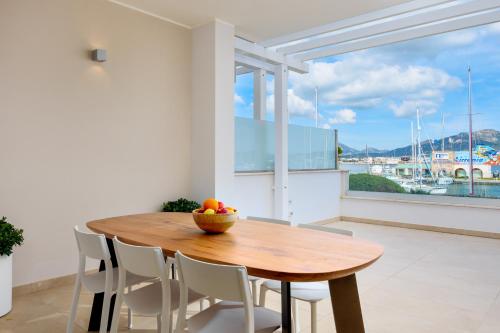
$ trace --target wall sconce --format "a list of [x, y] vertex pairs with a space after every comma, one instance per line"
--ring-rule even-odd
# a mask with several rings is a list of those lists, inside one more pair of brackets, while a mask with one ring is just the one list
[[104, 49], [95, 49], [91, 51], [91, 59], [94, 61], [99, 62], [103, 62], [107, 61], [107, 51]]

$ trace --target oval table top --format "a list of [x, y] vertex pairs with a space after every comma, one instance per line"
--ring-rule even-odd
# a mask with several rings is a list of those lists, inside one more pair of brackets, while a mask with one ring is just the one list
[[293, 282], [304, 281], [323, 281], [335, 279], [350, 275], [369, 266], [383, 255], [383, 246], [374, 243], [338, 234], [263, 222], [240, 219], [226, 233], [213, 235], [206, 234], [196, 226], [190, 213], [152, 213], [109, 218], [88, 222], [87, 227], [95, 232], [105, 234], [108, 239], [116, 236], [125, 242], [136, 245], [161, 247], [165, 255], [173, 256], [178, 249], [187, 256], [214, 263], [246, 266], [249, 274], [264, 278]]

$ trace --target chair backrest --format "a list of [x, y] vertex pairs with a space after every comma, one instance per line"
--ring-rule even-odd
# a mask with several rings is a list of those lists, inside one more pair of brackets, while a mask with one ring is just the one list
[[230, 301], [241, 302], [245, 299], [247, 291], [250, 293], [248, 282], [248, 276], [245, 266], [234, 266], [214, 264], [199, 261], [188, 257], [177, 251], [176, 256], [176, 263], [182, 279], [187, 287], [201, 294], [215, 298]]
[[148, 277], [160, 278], [163, 280], [168, 280], [168, 274], [169, 268], [166, 266], [164, 257], [161, 248], [157, 247], [148, 247], [131, 245], [121, 241], [115, 236], [113, 243], [120, 268], [137, 275]]
[[184, 321], [186, 305], [185, 302], [188, 288], [201, 294], [211, 297], [223, 300], [243, 303], [245, 311], [245, 332], [254, 332], [253, 303], [246, 268], [243, 266], [232, 266], [207, 263], [190, 258], [177, 251], [176, 256], [176, 262], [179, 274], [179, 279], [181, 286], [181, 310], [179, 315]]
[[75, 236], [80, 255], [91, 258], [101, 260], [110, 260], [111, 258], [108, 247], [106, 241], [105, 236], [101, 234], [90, 233], [81, 231], [76, 225], [74, 231]]
[[352, 231], [348, 230], [341, 229], [319, 225], [311, 224], [299, 224], [299, 226], [297, 227], [303, 228], [333, 233], [340, 234], [353, 237], [354, 235]]
[[246, 216], [248, 220], [252, 220], [270, 223], [276, 224], [285, 225], [291, 226], [291, 222], [286, 220], [277, 219], [261, 217], [250, 216]]

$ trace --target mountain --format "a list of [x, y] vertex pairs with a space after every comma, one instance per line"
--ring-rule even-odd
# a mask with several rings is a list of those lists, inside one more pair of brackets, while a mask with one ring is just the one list
[[[486, 129], [473, 132], [473, 145], [485, 145], [490, 146], [500, 152], [500, 132], [492, 129]], [[468, 150], [469, 134], [466, 132], [462, 132], [458, 134], [444, 138], [444, 149], [456, 151], [464, 150]], [[369, 148], [369, 155], [372, 157], [392, 157], [411, 156], [412, 152], [412, 148], [410, 145], [398, 148], [391, 150], [378, 150], [374, 148]], [[432, 140], [426, 140], [422, 142], [422, 149], [424, 154], [430, 154], [434, 150], [441, 150], [442, 143], [442, 139], [436, 139]], [[351, 156], [356, 157], [363, 157], [367, 153], [363, 150], [359, 150], [340, 144], [343, 149], [344, 146], [349, 149], [344, 151], [343, 157], [347, 157]], [[346, 153], [348, 150], [350, 154]]]
[[360, 151], [356, 149], [339, 142], [339, 147], [341, 147], [343, 152], [343, 156], [350, 156], [357, 155], [361, 152]]
[[[366, 149], [360, 150], [351, 147], [341, 143], [338, 145], [342, 148], [344, 157], [357, 156], [363, 155], [364, 157], [366, 154]], [[368, 147], [368, 153], [369, 155], [374, 154], [383, 154], [388, 151], [386, 150], [381, 150], [376, 148], [370, 147]], [[382, 156], [384, 155], [379, 155]]]

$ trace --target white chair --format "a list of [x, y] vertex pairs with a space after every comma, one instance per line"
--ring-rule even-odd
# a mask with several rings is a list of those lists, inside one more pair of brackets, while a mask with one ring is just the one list
[[[247, 218], [248, 220], [252, 220], [270, 223], [290, 226], [291, 224], [289, 221], [277, 219], [267, 218], [262, 217], [248, 216]], [[258, 305], [258, 283], [261, 279], [261, 278], [250, 275], [248, 277], [252, 287], [252, 292], [254, 304]]]
[[[104, 293], [100, 327], [100, 333], [104, 333], [107, 331], [110, 302], [112, 296], [116, 291], [118, 284], [118, 268], [112, 266], [111, 256], [107, 245], [105, 236], [101, 234], [90, 233], [81, 231], [75, 225], [74, 231], [79, 253], [79, 266], [75, 284], [74, 293], [67, 326], [67, 333], [73, 332], [73, 326], [77, 311], [78, 303], [82, 285], [92, 293]], [[105, 270], [97, 273], [89, 274], [85, 274], [86, 258], [101, 260], [105, 263]], [[130, 275], [128, 279], [128, 286], [141, 282], [145, 279], [138, 276]], [[132, 327], [132, 315], [129, 309], [128, 327]]]
[[[162, 333], [172, 332], [172, 322], [173, 312], [179, 308], [180, 291], [178, 281], [170, 279], [170, 263], [166, 263], [162, 250], [158, 247], [147, 247], [130, 245], [122, 242], [115, 237], [113, 242], [118, 261], [119, 275], [117, 294], [111, 329], [111, 332], [116, 333], [118, 329], [119, 318], [122, 303], [124, 302], [136, 313], [147, 315], [153, 315], [157, 317], [158, 327], [158, 331]], [[130, 273], [137, 275], [146, 277], [155, 281], [145, 285], [133, 289], [125, 290], [129, 277]], [[201, 300], [205, 297], [195, 292], [190, 291], [187, 301], [190, 303]]]
[[[189, 333], [272, 333], [281, 326], [281, 317], [279, 313], [253, 304], [246, 268], [242, 266], [232, 266], [212, 264], [194, 260], [177, 251], [176, 258], [181, 288], [181, 303], [177, 322], [176, 333], [185, 332], [186, 325]], [[189, 318], [186, 323], [186, 314], [188, 297], [187, 293], [188, 289], [198, 292], [207, 296], [222, 300], [222, 301]]]
[[[293, 282], [290, 287], [293, 309], [293, 314], [295, 318], [294, 325], [295, 332], [299, 332], [298, 315], [296, 300], [300, 300], [310, 304], [311, 318], [311, 333], [317, 333], [317, 303], [322, 300], [330, 298], [330, 293], [328, 284], [319, 282]], [[281, 285], [280, 281], [268, 280], [261, 285], [260, 294], [260, 305], [265, 307], [266, 292], [269, 290], [277, 293], [281, 293]], [[349, 236], [353, 236], [352, 231], [316, 225], [310, 224], [300, 224], [299, 227]]]

